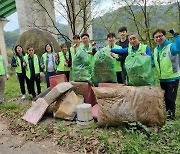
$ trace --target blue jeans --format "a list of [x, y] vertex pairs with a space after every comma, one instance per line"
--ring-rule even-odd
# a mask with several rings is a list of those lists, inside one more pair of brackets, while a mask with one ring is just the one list
[[45, 74], [47, 86], [47, 88], [50, 87], [49, 77], [52, 76], [56, 75], [56, 72], [54, 71], [52, 72], [46, 72]]

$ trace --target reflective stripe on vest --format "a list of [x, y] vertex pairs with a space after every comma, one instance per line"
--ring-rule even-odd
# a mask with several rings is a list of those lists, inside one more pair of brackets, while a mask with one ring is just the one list
[[[65, 58], [63, 52], [59, 52], [60, 63], [59, 64], [57, 67], [57, 71], [70, 71], [70, 67], [64, 66], [65, 60]], [[68, 60], [69, 58], [69, 54], [67, 51], [66, 56]]]
[[3, 58], [1, 54], [0, 57], [0, 75], [5, 75], [5, 70], [3, 62]]
[[[38, 57], [35, 53], [33, 57], [33, 62], [34, 66], [35, 74], [39, 74], [40, 72], [39, 62]], [[26, 75], [30, 80], [31, 75], [31, 71], [30, 70], [28, 58], [30, 56], [26, 56], [25, 59], [27, 65], [26, 68]]]
[[[44, 71], [47, 72], [47, 64], [48, 66], [47, 55], [48, 55], [47, 52], [42, 55], [43, 61], [43, 63], [45, 67], [44, 66]], [[52, 52], [53, 57], [54, 69], [55, 71], [57, 68], [57, 66], [55, 62], [55, 54], [56, 53]]]
[[131, 54], [137, 54], [146, 53], [146, 47], [148, 46], [140, 43], [139, 46], [138, 50], [136, 52], [132, 52], [132, 46], [128, 47], [128, 55]]
[[[180, 76], [179, 59], [178, 54], [175, 56], [172, 55], [170, 50], [171, 44], [170, 44], [166, 46], [160, 51], [162, 52], [158, 52], [157, 48], [154, 49], [154, 60], [155, 66], [158, 72], [158, 74], [160, 79], [168, 79], [175, 78]], [[159, 53], [159, 58], [160, 58], [158, 63], [158, 55]]]
[[[115, 65], [115, 71], [118, 72], [122, 71], [121, 62], [116, 60], [116, 58], [113, 58]], [[120, 46], [115, 44], [113, 48], [118, 48], [118, 49], [123, 47]], [[110, 46], [108, 45], [104, 48], [109, 48], [110, 50]], [[117, 55], [118, 55], [118, 54], [117, 53]]]

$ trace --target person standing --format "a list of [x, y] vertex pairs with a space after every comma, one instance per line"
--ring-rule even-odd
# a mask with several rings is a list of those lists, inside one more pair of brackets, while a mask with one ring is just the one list
[[74, 35], [73, 38], [73, 45], [70, 47], [71, 61], [70, 75], [69, 79], [70, 78], [71, 81], [72, 79], [72, 73], [73, 61], [75, 56], [77, 52], [80, 48], [80, 36], [78, 35]]
[[56, 75], [56, 71], [58, 62], [58, 57], [57, 52], [56, 54], [53, 50], [53, 46], [52, 48], [51, 44], [46, 44], [45, 47], [45, 52], [42, 56], [42, 61], [41, 68], [44, 70], [46, 79], [47, 87], [47, 88], [51, 86], [50, 85], [49, 77], [52, 76]]
[[[144, 56], [150, 56], [151, 58], [149, 65], [150, 63], [151, 67], [153, 63], [153, 59], [151, 51], [149, 46], [145, 45], [141, 43], [140, 42], [137, 34], [130, 34], [128, 37], [130, 44], [131, 45], [127, 48], [113, 48], [112, 47], [111, 52], [121, 54], [128, 53], [128, 57], [129, 55], [134, 57], [137, 56], [141, 55]], [[133, 85], [131, 79], [132, 81], [133, 75], [134, 74], [129, 73], [128, 80], [128, 85]], [[153, 79], [147, 82], [151, 85], [154, 84], [154, 79]], [[145, 72], [137, 72], [140, 73], [136, 76], [140, 76], [144, 74], [142, 73], [147, 73]], [[149, 79], [153, 78], [152, 75], [152, 71], [150, 71], [149, 74], [151, 77]], [[141, 82], [141, 78], [139, 78], [139, 82]], [[133, 66], [132, 64], [131, 68]], [[137, 85], [137, 80], [136, 83]]]
[[138, 35], [134, 33], [133, 33], [128, 36], [128, 37], [130, 44], [130, 46], [126, 48], [113, 48], [112, 47], [111, 52], [119, 54], [122, 54], [127, 53], [128, 55], [131, 54], [135, 54], [148, 55], [152, 57], [152, 53], [150, 47], [147, 45], [140, 43]]
[[40, 59], [34, 52], [34, 51], [33, 47], [30, 46], [27, 48], [28, 54], [25, 58], [26, 66], [26, 75], [30, 81], [30, 85], [32, 96], [34, 99], [36, 96], [34, 81], [35, 83], [36, 81], [37, 91], [38, 96], [41, 92], [40, 80], [41, 64]]
[[[123, 48], [127, 48], [129, 46], [129, 42], [127, 32], [127, 27], [120, 27], [118, 30], [119, 35], [120, 39], [120, 40], [116, 42], [116, 45], [118, 45], [122, 47]], [[121, 63], [121, 69], [122, 67], [121, 75], [122, 77], [122, 81], [125, 85], [126, 81], [127, 74], [126, 72], [124, 62], [125, 64], [125, 60], [128, 54], [129, 53], [126, 53], [119, 55], [119, 60]]]
[[179, 60], [179, 56], [178, 55], [180, 52], [180, 37], [178, 33], [176, 33], [172, 30], [168, 31], [174, 36], [174, 41], [173, 43], [169, 41], [166, 37], [166, 31], [163, 29], [157, 29], [153, 34], [153, 36], [154, 40], [157, 45], [154, 50], [154, 60], [155, 66], [157, 70], [160, 82], [161, 89], [162, 88], [165, 92], [165, 101], [167, 114], [167, 118], [170, 119], [174, 119], [175, 117], [175, 111], [176, 107], [175, 103], [177, 95], [178, 88], [180, 76]]
[[72, 62], [71, 56], [70, 49], [68, 49], [68, 47], [66, 43], [65, 42], [62, 46], [62, 51], [58, 53], [59, 63], [57, 66], [57, 74], [65, 74], [68, 81], [69, 81], [70, 70]]
[[19, 82], [22, 95], [22, 98], [20, 99], [24, 100], [26, 98], [25, 85], [25, 81], [26, 81], [28, 92], [31, 98], [32, 96], [30, 86], [30, 82], [26, 75], [26, 72], [25, 67], [26, 63], [25, 63], [24, 59], [26, 55], [23, 50], [22, 46], [20, 45], [16, 45], [14, 50], [15, 50], [14, 56], [12, 57], [11, 66], [16, 68], [16, 71]]
[[[112, 54], [111, 52], [111, 56], [113, 57], [115, 65], [115, 69], [118, 83], [123, 83], [121, 73], [122, 70], [121, 65], [120, 63], [118, 54]], [[109, 33], [107, 36], [108, 45], [104, 48], [106, 48], [110, 49], [114, 48], [117, 49], [115, 48], [120, 49], [122, 48], [122, 47], [118, 45], [115, 44], [116, 38], [116, 37], [115, 33]]]
[[81, 36], [82, 44], [80, 45], [80, 49], [81, 49], [87, 52], [90, 60], [90, 65], [92, 66], [94, 58], [93, 55], [97, 52], [95, 46], [93, 47], [90, 43], [89, 34], [85, 33], [84, 32]]
[[115, 43], [123, 48], [127, 48], [129, 46], [129, 42], [127, 32], [127, 27], [120, 27], [118, 30], [119, 35], [120, 39], [120, 40]]
[[[0, 103], [4, 101], [4, 97], [5, 85], [5, 78], [8, 80], [9, 79], [8, 70], [4, 60], [1, 54], [0, 55]], [[0, 51], [1, 53], [1, 48]]]
[[74, 35], [73, 38], [73, 46], [70, 47], [70, 49], [72, 61], [73, 63], [73, 60], [77, 52], [81, 46], [80, 43], [80, 36], [78, 35]]

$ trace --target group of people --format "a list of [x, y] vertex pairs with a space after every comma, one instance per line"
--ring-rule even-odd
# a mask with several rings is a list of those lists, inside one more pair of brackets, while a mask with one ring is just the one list
[[[49, 80], [50, 76], [53, 76], [59, 73], [64, 73], [60, 71], [66, 71], [66, 67], [69, 65], [62, 61], [64, 60], [66, 55], [63, 53], [67, 52], [63, 52], [55, 53], [51, 44], [46, 44], [45, 47], [45, 52], [42, 56], [41, 58], [36, 54], [34, 48], [30, 45], [27, 49], [27, 53], [24, 52], [22, 46], [20, 45], [16, 45], [14, 50], [15, 50], [14, 56], [12, 57], [11, 66], [15, 68], [19, 82], [22, 95], [22, 99], [26, 98], [25, 86], [25, 82], [26, 82], [29, 95], [32, 98], [36, 97], [37, 94], [39, 95], [41, 92], [40, 79], [42, 74], [40, 73], [44, 72], [45, 74], [47, 85], [47, 89], [50, 85]], [[35, 91], [35, 82], [37, 89], [37, 93]], [[64, 44], [63, 50], [66, 50], [67, 46], [66, 48]], [[60, 59], [62, 64], [64, 65], [60, 64]]]
[[[156, 44], [153, 54], [148, 46], [141, 43], [140, 42], [137, 34], [132, 34], [128, 35], [126, 40], [125, 34], [126, 36], [127, 31], [126, 27], [121, 27], [119, 30], [120, 38], [125, 38], [120, 40], [117, 44], [122, 46], [122, 48], [117, 48], [115, 47], [111, 49], [111, 52], [118, 54], [119, 54], [123, 57], [126, 57], [127, 55], [134, 54], [138, 54], [150, 56], [152, 57], [152, 66], [154, 65], [158, 73], [158, 77], [160, 81], [160, 85], [161, 87], [165, 92], [165, 102], [167, 114], [167, 118], [172, 119], [176, 118], [175, 117], [175, 112], [176, 106], [175, 102], [176, 100], [179, 82], [180, 76], [179, 58], [178, 54], [180, 53], [180, 37], [178, 33], [176, 33], [172, 30], [168, 31], [173, 35], [174, 39], [174, 42], [170, 42], [166, 37], [166, 31], [163, 29], [157, 29], [153, 34], [154, 41]], [[124, 79], [125, 70], [126, 69], [122, 70], [121, 74]], [[121, 62], [121, 64], [122, 68], [124, 68], [123, 63], [124, 58]], [[125, 42], [127, 46], [123, 46]], [[129, 40], [129, 45], [128, 43]]]
[[[93, 51], [91, 46], [86, 47], [87, 43], [89, 45], [90, 40], [88, 34], [82, 34], [81, 37], [82, 41], [83, 39], [83, 44], [80, 43], [80, 36], [78, 35], [73, 36], [73, 40], [74, 46], [73, 46], [69, 48], [67, 43], [62, 44], [62, 51], [58, 52], [55, 52], [51, 44], [46, 44], [45, 47], [44, 52], [41, 58], [36, 54], [34, 49], [32, 45], [27, 47], [27, 52], [25, 53], [22, 46], [20, 45], [16, 45], [14, 49], [14, 54], [12, 58], [11, 65], [11, 66], [15, 68], [21, 91], [23, 101], [26, 97], [25, 84], [26, 82], [28, 92], [30, 97], [34, 98], [41, 93], [40, 79], [42, 75], [43, 71], [44, 72], [46, 80], [47, 86], [47, 88], [50, 87], [50, 77], [56, 75], [61, 74], [65, 74], [68, 81], [69, 81], [70, 77], [71, 68], [72, 64], [72, 60], [79, 49], [82, 48], [89, 52]], [[37, 91], [37, 93], [35, 89], [35, 84], [36, 82]]]
[[[167, 118], [172, 119], [176, 118], [175, 117], [175, 111], [176, 107], [175, 103], [177, 95], [178, 88], [180, 76], [179, 60], [179, 56], [178, 55], [180, 52], [180, 37], [178, 33], [176, 33], [172, 30], [168, 31], [173, 35], [174, 39], [173, 43], [169, 41], [166, 37], [166, 31], [162, 29], [157, 29], [152, 35], [156, 44], [156, 46], [153, 53], [153, 57], [151, 51], [148, 46], [141, 43], [140, 42], [137, 34], [130, 34], [128, 37], [129, 43], [128, 47], [122, 48], [113, 48], [112, 47], [111, 52], [122, 55], [126, 54], [130, 55], [131, 54], [139, 54], [151, 56], [156, 69], [157, 70], [161, 88], [165, 91], [165, 102], [167, 114]], [[124, 32], [119, 31], [120, 35], [120, 39]], [[125, 29], [125, 33], [128, 31], [124, 28]]]
[[[175, 103], [177, 95], [178, 88], [180, 76], [179, 59], [178, 55], [180, 52], [180, 36], [172, 30], [170, 32], [174, 37], [174, 43], [170, 42], [166, 37], [166, 31], [162, 29], [158, 29], [153, 33], [153, 37], [156, 44], [153, 55], [149, 46], [141, 43], [137, 34], [135, 33], [127, 35], [127, 27], [120, 27], [118, 30], [120, 40], [116, 41], [116, 37], [115, 33], [109, 33], [107, 36], [107, 40], [108, 44], [104, 48], [109, 50], [114, 62], [116, 74], [117, 79], [118, 83], [122, 83], [126, 84], [127, 78], [126, 70], [124, 64], [127, 56], [133, 54], [140, 54], [144, 56], [150, 56], [152, 59], [152, 66], [154, 65], [157, 70], [161, 88], [165, 91], [165, 98], [166, 110], [170, 119], [175, 119]], [[55, 52], [50, 44], [45, 44], [45, 52], [40, 59], [36, 54], [32, 46], [27, 47], [27, 53], [24, 53], [22, 46], [16, 45], [15, 49], [15, 53], [12, 59], [11, 66], [16, 68], [16, 71], [19, 82], [22, 95], [22, 99], [26, 99], [25, 90], [25, 83], [26, 81], [28, 92], [32, 98], [36, 96], [35, 88], [34, 84], [36, 81], [37, 89], [37, 94], [41, 94], [41, 89], [40, 82], [41, 72], [44, 72], [46, 77], [47, 87], [51, 86], [50, 85], [49, 80], [50, 76], [53, 76], [57, 74], [65, 74], [69, 82], [71, 74], [71, 69], [73, 66], [73, 60], [79, 50], [87, 52], [91, 63], [93, 62], [93, 57], [97, 52], [101, 52], [96, 49], [95, 44], [90, 44], [90, 39], [88, 33], [83, 33], [81, 36], [77, 35], [73, 35], [73, 44], [70, 48], [66, 43], [62, 45], [62, 52]], [[0, 85], [4, 85], [1, 82], [5, 75], [9, 78], [7, 69], [1, 55], [0, 57]], [[0, 95], [0, 101], [4, 97]]]

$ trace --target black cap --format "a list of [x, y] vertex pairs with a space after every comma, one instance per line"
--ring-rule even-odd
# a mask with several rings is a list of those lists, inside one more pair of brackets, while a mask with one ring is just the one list
[[118, 30], [118, 32], [126, 31], [127, 33], [127, 27], [120, 27]]

